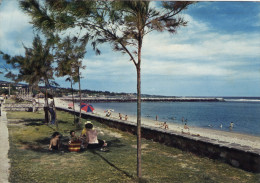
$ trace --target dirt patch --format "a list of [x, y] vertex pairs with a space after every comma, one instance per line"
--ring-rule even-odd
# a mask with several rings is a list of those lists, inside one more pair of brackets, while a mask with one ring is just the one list
[[10, 119], [12, 120], [8, 120], [8, 125], [23, 125], [25, 122], [25, 120], [17, 119]]
[[180, 163], [180, 165], [183, 169], [184, 168], [188, 167], [188, 164], [184, 163]]
[[[148, 144], [142, 144], [141, 147], [143, 149], [147, 148], [148, 146]], [[136, 149], [137, 149], [137, 145], [131, 145], [131, 147], [135, 148]]]
[[27, 150], [44, 151], [47, 149], [41, 146], [36, 145], [26, 144], [27, 145], [23, 145], [18, 148], [18, 149]]
[[106, 134], [110, 136], [116, 137], [117, 138], [121, 138], [122, 136], [122, 134], [115, 132], [111, 132], [108, 130], [101, 130], [100, 129], [99, 134], [103, 135]]

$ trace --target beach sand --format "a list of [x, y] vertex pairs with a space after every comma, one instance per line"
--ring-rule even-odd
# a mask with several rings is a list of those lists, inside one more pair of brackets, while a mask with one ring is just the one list
[[[191, 135], [205, 137], [209, 138], [218, 142], [225, 142], [225, 144], [238, 144], [242, 146], [246, 146], [251, 148], [260, 149], [260, 137], [245, 134], [230, 132], [223, 131], [210, 129], [201, 128], [197, 127], [189, 126], [189, 129], [184, 129], [184, 125], [180, 124], [167, 123], [169, 128], [164, 130], [168, 131], [172, 131], [178, 133], [188, 133]], [[153, 127], [160, 129], [165, 129], [161, 127], [163, 125], [157, 125], [164, 123], [161, 121], [157, 121], [145, 118], [142, 118], [141, 121], [142, 125], [145, 125]], [[55, 98], [55, 106], [60, 107], [68, 109], [68, 103], [72, 103], [71, 102], [65, 101], [60, 98]], [[105, 117], [106, 113], [103, 111], [107, 109], [99, 109], [95, 108], [94, 113], [94, 114], [98, 116]], [[112, 114], [109, 118], [115, 119], [119, 120], [119, 113], [115, 111], [116, 112], [112, 112]], [[136, 116], [134, 116], [128, 115], [128, 121], [136, 123]], [[126, 114], [122, 114], [122, 120], [123, 122], [125, 118], [124, 118]], [[75, 106], [76, 111], [79, 111], [79, 106]], [[42, 104], [44, 101], [42, 98], [40, 101]], [[81, 112], [85, 113], [85, 110]]]

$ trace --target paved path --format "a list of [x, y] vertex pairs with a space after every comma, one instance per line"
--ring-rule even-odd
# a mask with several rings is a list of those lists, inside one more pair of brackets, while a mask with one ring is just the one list
[[6, 111], [2, 111], [1, 113], [0, 120], [0, 183], [8, 183], [9, 171], [10, 166], [8, 157], [9, 145], [8, 133], [7, 122]]

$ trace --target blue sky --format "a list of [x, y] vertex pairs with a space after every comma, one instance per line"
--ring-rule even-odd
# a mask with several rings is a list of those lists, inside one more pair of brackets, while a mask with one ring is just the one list
[[[145, 37], [142, 54], [142, 93], [175, 96], [260, 96], [260, 2], [240, 2], [232, 1], [230, 2], [200, 2], [192, 6], [182, 14], [188, 22], [188, 26], [180, 28], [176, 34], [171, 35], [166, 32], [162, 33], [154, 32]], [[99, 90], [117, 92], [136, 92], [136, 72], [133, 63], [129, 61], [129, 57], [117, 52], [113, 52], [109, 45], [104, 45], [100, 48], [103, 54], [97, 56], [88, 48], [87, 53], [83, 62], [86, 67], [82, 72], [83, 77], [82, 82], [83, 89]], [[0, 6], [0, 50], [12, 55], [23, 54], [24, 50], [22, 44], [30, 47], [34, 36], [32, 25], [28, 23], [31, 19], [23, 13], [19, 8], [16, 0], [3, 0]], [[64, 78], [56, 78], [57, 82], [64, 87], [69, 87], [69, 83], [66, 83]], [[0, 79], [5, 79], [0, 74]], [[0, 60], [1, 64], [3, 64], [3, 60]]]

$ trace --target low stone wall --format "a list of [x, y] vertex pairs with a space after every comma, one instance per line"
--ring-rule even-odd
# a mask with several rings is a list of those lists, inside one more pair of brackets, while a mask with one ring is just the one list
[[[254, 149], [246, 146], [242, 146], [238, 144], [229, 144], [225, 142], [219, 142], [215, 140], [204, 137], [188, 135], [157, 128], [144, 125], [142, 125], [142, 138], [151, 140], [170, 146], [178, 148], [182, 150], [191, 152], [200, 156], [204, 156], [208, 157], [212, 159], [217, 159], [227, 163], [235, 167], [237, 167], [247, 171], [253, 172], [260, 173], [260, 149]], [[108, 126], [111, 127], [134, 134], [136, 134], [136, 123], [108, 118], [104, 117], [100, 117], [92, 114], [84, 114], [83, 112], [82, 117], [83, 118], [95, 120]], [[74, 112], [70, 109], [56, 108], [59, 110], [61, 110], [72, 113]]]

